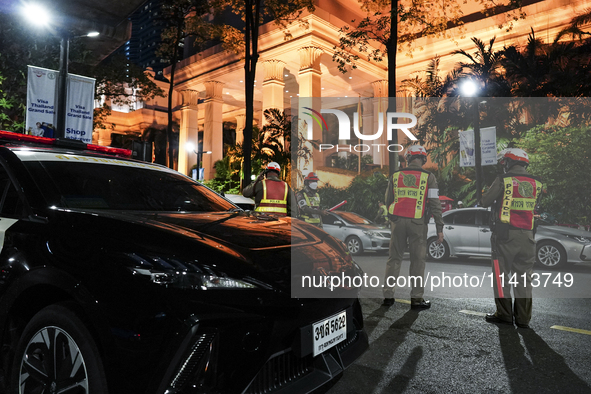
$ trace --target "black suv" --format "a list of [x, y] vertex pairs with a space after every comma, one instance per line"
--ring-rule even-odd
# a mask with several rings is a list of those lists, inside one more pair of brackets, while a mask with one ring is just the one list
[[206, 187], [169, 168], [123, 158], [130, 152], [4, 132], [0, 132], [0, 393], [267, 393], [284, 390], [297, 393], [309, 392], [335, 378], [369, 347], [356, 290], [341, 288], [340, 298], [291, 298], [291, 291], [295, 268], [298, 277], [307, 273], [318, 275], [344, 270], [360, 273], [340, 242], [299, 220], [247, 213]]

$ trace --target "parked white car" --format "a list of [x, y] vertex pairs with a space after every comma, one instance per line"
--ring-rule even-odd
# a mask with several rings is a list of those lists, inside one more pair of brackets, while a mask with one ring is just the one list
[[358, 255], [366, 251], [375, 251], [381, 253], [387, 253], [389, 249], [389, 245], [391, 232], [388, 228], [380, 227], [377, 224], [362, 216], [352, 212], [338, 211], [332, 211], [322, 217], [322, 224], [325, 231], [334, 237], [343, 241], [352, 255]]
[[[444, 242], [438, 245], [436, 241], [436, 228], [432, 218], [429, 224], [427, 247], [428, 257], [432, 260], [444, 260], [451, 256], [480, 256], [489, 257], [491, 253], [491, 232], [489, 226], [490, 210], [485, 208], [464, 208], [451, 210], [443, 213], [444, 229]], [[544, 224], [538, 226], [535, 237], [536, 243], [536, 261], [542, 266], [548, 268], [556, 268], [562, 266], [568, 262], [573, 263], [591, 261], [591, 232], [562, 226]]]

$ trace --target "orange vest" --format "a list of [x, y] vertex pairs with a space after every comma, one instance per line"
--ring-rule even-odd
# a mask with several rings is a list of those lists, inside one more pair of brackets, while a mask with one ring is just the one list
[[534, 226], [534, 212], [536, 201], [542, 189], [542, 183], [533, 177], [528, 175], [516, 175], [507, 174], [502, 178], [503, 184], [503, 195], [499, 212], [499, 218], [502, 223], [510, 224], [513, 227], [521, 229], [532, 230]]
[[287, 183], [282, 181], [274, 181], [265, 179], [261, 181], [263, 185], [263, 197], [260, 202], [255, 211], [271, 213], [283, 216], [287, 216], [287, 197], [289, 190]]
[[391, 215], [402, 217], [419, 219], [423, 217], [425, 209], [425, 204], [428, 188], [428, 182], [429, 172], [417, 169], [406, 169], [393, 173], [393, 187], [394, 201], [390, 204], [388, 212]]

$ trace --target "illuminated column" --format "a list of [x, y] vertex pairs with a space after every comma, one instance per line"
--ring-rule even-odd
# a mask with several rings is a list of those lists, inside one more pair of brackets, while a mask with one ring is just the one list
[[[302, 112], [304, 107], [313, 108], [320, 112], [321, 107], [321, 81], [320, 56], [324, 53], [320, 48], [309, 46], [311, 47], [304, 47], [299, 49], [300, 59], [300, 69], [298, 75], [299, 91], [298, 110], [300, 119], [303, 119]], [[298, 160], [298, 168], [301, 170], [305, 169], [311, 171], [317, 166], [321, 166], [325, 164], [324, 152], [320, 152], [313, 149], [312, 145], [308, 143], [308, 149], [314, 153], [307, 164], [301, 164]], [[322, 129], [313, 121], [313, 135], [315, 140], [322, 140]]]
[[264, 110], [271, 108], [276, 108], [280, 110], [284, 110], [284, 89], [285, 85], [283, 75], [285, 63], [279, 60], [268, 60], [263, 62], [264, 70], [263, 93], [262, 105], [263, 115], [262, 124], [265, 125], [266, 121], [264, 117]]
[[181, 92], [182, 102], [180, 112], [179, 150], [178, 153], [178, 171], [182, 173], [191, 176], [190, 169], [196, 163], [197, 155], [192, 151], [186, 151], [187, 142], [191, 142], [197, 151], [198, 147], [198, 100], [199, 92], [194, 90], [185, 90]]
[[373, 129], [375, 133], [379, 129], [380, 115], [381, 114], [381, 119], [383, 126], [382, 136], [373, 143], [378, 144], [380, 145], [373, 148], [374, 163], [378, 164], [382, 167], [387, 164], [388, 153], [387, 149], [388, 143], [386, 129], [386, 119], [385, 115], [388, 108], [388, 80], [379, 80], [371, 83], [374, 92], [373, 119]]
[[236, 116], [236, 124], [237, 122], [236, 129], [236, 144], [242, 143], [244, 139], [244, 135], [243, 135], [245, 124], [245, 115], [241, 114]]
[[204, 154], [202, 158], [204, 173], [204, 179], [207, 180], [214, 178], [215, 172], [214, 163], [223, 158], [223, 124], [222, 120], [223, 102], [223, 91], [224, 83], [217, 81], [209, 81], [204, 83], [206, 88], [205, 111], [204, 131], [203, 142], [203, 150], [213, 152], [210, 154]]
[[299, 49], [300, 58], [299, 83], [299, 98], [310, 97], [321, 97], [321, 80], [320, 57], [324, 52], [319, 48], [310, 46]]
[[[362, 125], [360, 129], [363, 134], [371, 135], [375, 134], [377, 130], [374, 126], [374, 114], [373, 110], [374, 106], [373, 99], [371, 98], [364, 98], [361, 100], [362, 106]], [[362, 155], [372, 155], [374, 165], [378, 163], [375, 158], [380, 155], [376, 147], [370, 146], [377, 143], [373, 141], [360, 141], [359, 144], [367, 144], [372, 148], [367, 152], [363, 152]], [[362, 170], [361, 166], [359, 169]]]

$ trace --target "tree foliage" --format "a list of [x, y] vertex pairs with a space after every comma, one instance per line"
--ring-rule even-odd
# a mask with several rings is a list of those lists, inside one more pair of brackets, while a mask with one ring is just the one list
[[[60, 37], [28, 27], [13, 15], [0, 13], [0, 47], [2, 51], [0, 55], [0, 74], [4, 78], [2, 88], [9, 104], [2, 109], [3, 127], [16, 131], [23, 131], [25, 122], [27, 75], [27, 65], [52, 69], [59, 69]], [[69, 73], [96, 78], [95, 99], [107, 98], [118, 104], [129, 104], [136, 100], [147, 100], [164, 94], [139, 67], [129, 64], [125, 59], [114, 57], [96, 65], [88, 65], [91, 55], [85, 46], [85, 41], [92, 38], [78, 37], [72, 31], [70, 42], [69, 59]], [[104, 121], [111, 108], [107, 106], [95, 110], [94, 128], [106, 128]]]
[[349, 186], [345, 188], [336, 188], [328, 184], [318, 189], [321, 199], [322, 206], [328, 208], [333, 207], [346, 199], [347, 203], [340, 210], [355, 212], [371, 220], [373, 220], [378, 209], [378, 202], [384, 198], [388, 182], [386, 176], [380, 172], [378, 171], [368, 174], [363, 174], [355, 177]]
[[174, 0], [163, 3], [160, 17], [157, 21], [165, 26], [161, 36], [162, 40], [156, 52], [157, 55], [169, 61], [171, 65], [169, 81], [168, 98], [168, 123], [167, 130], [168, 152], [168, 166], [174, 169], [173, 138], [173, 107], [172, 102], [177, 64], [182, 58], [182, 46], [189, 37], [193, 39], [194, 45], [198, 47], [212, 38], [213, 31], [212, 26], [206, 19], [204, 15], [210, 11], [210, 3], [206, 0]]
[[271, 21], [280, 26], [286, 28], [292, 23], [296, 22], [304, 10], [313, 11], [314, 7], [313, 0], [294, 0], [290, 1], [274, 0], [218, 0], [214, 3], [216, 9], [224, 9], [228, 12], [238, 16], [244, 24], [238, 25], [232, 25], [224, 22], [220, 26], [222, 40], [226, 45], [235, 49], [244, 56], [245, 68], [245, 102], [246, 112], [244, 134], [245, 142], [243, 148], [245, 153], [244, 157], [243, 174], [246, 184], [250, 182], [251, 168], [251, 136], [254, 132], [253, 124], [254, 102], [254, 90], [256, 70], [258, 59], [258, 49], [259, 27], [266, 21]]
[[561, 223], [575, 223], [583, 225], [589, 225], [591, 221], [591, 173], [586, 169], [591, 168], [591, 127], [586, 125], [572, 127], [548, 126], [539, 126], [529, 130], [516, 144], [528, 152], [530, 160], [529, 171], [533, 174], [541, 177], [546, 190], [541, 201], [544, 212], [551, 212]]

